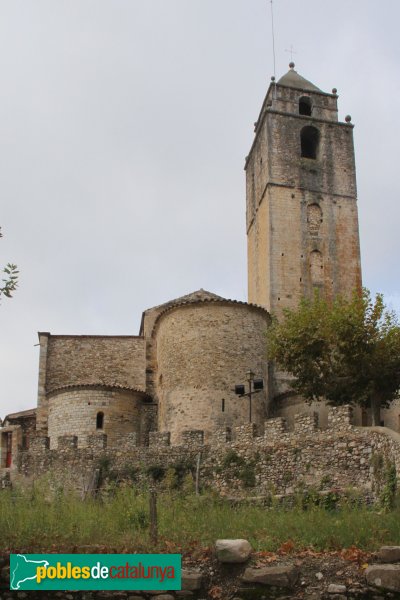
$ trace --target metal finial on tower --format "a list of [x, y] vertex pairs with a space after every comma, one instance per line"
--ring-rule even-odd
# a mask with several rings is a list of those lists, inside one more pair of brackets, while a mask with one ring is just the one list
[[275, 78], [276, 76], [276, 66], [275, 47], [275, 43], [274, 24], [273, 3], [273, 0], [270, 0], [271, 8], [271, 16], [272, 36], [272, 40], [273, 60], [273, 65], [274, 69], [273, 72]]
[[290, 53], [291, 57], [290, 56], [291, 62], [289, 65], [290, 67], [293, 62], [293, 66], [294, 66], [293, 59], [293, 54], [297, 54], [297, 53], [293, 48], [293, 44], [292, 46], [291, 44], [290, 49], [285, 49], [285, 53], [286, 52]]
[[271, 18], [272, 36], [272, 40], [273, 62], [273, 77], [271, 77], [272, 82], [273, 80], [274, 86], [274, 96], [276, 99], [276, 63], [275, 48], [275, 44], [274, 23], [273, 4], [273, 0], [270, 0], [271, 8]]

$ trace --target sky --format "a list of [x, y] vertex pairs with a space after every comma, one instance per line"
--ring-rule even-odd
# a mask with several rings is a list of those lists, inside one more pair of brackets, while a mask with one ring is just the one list
[[[20, 285], [12, 300], [3, 299], [0, 308], [0, 415], [37, 406], [38, 330], [56, 334], [112, 334], [137, 335], [143, 310], [203, 287], [227, 298], [247, 300], [244, 161], [253, 140], [253, 128], [274, 70], [272, 47], [270, 0], [0, 0], [0, 224], [4, 237], [0, 241], [0, 265], [16, 262], [20, 270]], [[337, 0], [333, 3], [319, 0], [274, 0], [276, 77], [287, 72], [291, 46], [297, 71], [325, 91], [339, 90], [339, 120], [350, 114], [354, 123], [363, 283], [373, 292], [383, 292], [389, 305], [400, 313], [399, 157], [400, 123], [398, 116], [400, 85], [398, 26], [400, 10], [399, 0]]]

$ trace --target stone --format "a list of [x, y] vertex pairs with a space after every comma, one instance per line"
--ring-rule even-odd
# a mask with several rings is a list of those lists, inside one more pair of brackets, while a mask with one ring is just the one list
[[177, 598], [191, 598], [194, 596], [193, 592], [192, 592], [188, 590], [179, 590], [174, 592]]
[[276, 567], [265, 567], [257, 569], [255, 568], [247, 568], [244, 573], [242, 579], [243, 583], [258, 583], [271, 586], [290, 588], [294, 586], [298, 577], [298, 570], [293, 566], [278, 566]]
[[347, 590], [346, 586], [345, 585], [337, 584], [330, 584], [328, 587], [327, 592], [328, 594], [335, 595], [345, 594]]
[[400, 592], [400, 565], [386, 564], [388, 565], [372, 565], [367, 568], [365, 572], [366, 581], [369, 585], [391, 591]]
[[328, 594], [345, 594], [346, 592], [346, 587], [345, 585], [335, 584], [330, 584], [327, 590]]
[[247, 561], [252, 551], [252, 547], [248, 541], [244, 539], [221, 539], [216, 541], [215, 547], [218, 560], [223, 563], [242, 563]]
[[182, 590], [195, 591], [199, 590], [202, 586], [202, 574], [198, 571], [191, 570], [187, 569], [182, 569], [181, 577], [182, 585]]
[[143, 600], [143, 596], [134, 595], [132, 596], [128, 596], [128, 599], [126, 600]]
[[400, 546], [384, 546], [380, 548], [378, 553], [378, 557], [381, 562], [388, 563], [400, 562]]
[[321, 581], [323, 578], [323, 574], [321, 572], [317, 572], [319, 573], [316, 573], [315, 577], [316, 577], [318, 581]]
[[162, 595], [154, 596], [152, 597], [155, 598], [158, 600], [175, 600], [175, 597], [171, 594], [160, 594]]

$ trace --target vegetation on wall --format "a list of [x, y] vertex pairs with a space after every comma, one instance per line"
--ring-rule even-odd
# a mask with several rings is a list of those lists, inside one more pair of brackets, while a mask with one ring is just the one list
[[[0, 299], [2, 295], [8, 298], [12, 297], [12, 293], [16, 290], [18, 283], [18, 275], [19, 273], [16, 265], [12, 263], [7, 263], [5, 267], [0, 271], [4, 276], [0, 285]], [[3, 237], [0, 226], [0, 238]]]
[[312, 300], [303, 299], [296, 310], [284, 309], [284, 319], [279, 323], [275, 318], [267, 332], [268, 357], [273, 360], [284, 370], [296, 377], [292, 383], [293, 389], [310, 401], [326, 398], [331, 405], [357, 404], [363, 407], [371, 406], [374, 425], [380, 425], [380, 408], [388, 406], [400, 389], [400, 328], [396, 314], [386, 308], [381, 293], [373, 299], [368, 291], [364, 290], [362, 295], [356, 294], [349, 300], [339, 297], [330, 302], [317, 293]]

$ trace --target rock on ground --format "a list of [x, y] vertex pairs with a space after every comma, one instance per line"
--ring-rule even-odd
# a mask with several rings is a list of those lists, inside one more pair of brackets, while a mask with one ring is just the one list
[[278, 566], [276, 567], [265, 567], [257, 569], [255, 568], [247, 568], [244, 573], [242, 580], [245, 583], [257, 583], [272, 586], [290, 588], [294, 586], [298, 578], [298, 570], [293, 566]]
[[378, 557], [381, 562], [387, 563], [400, 562], [400, 546], [383, 546], [378, 553]]
[[215, 547], [218, 560], [223, 563], [242, 563], [247, 561], [252, 551], [252, 547], [248, 541], [244, 539], [222, 539], [216, 541]]
[[395, 592], [400, 592], [400, 565], [372, 565], [367, 568], [365, 572], [367, 583], [372, 586]]

